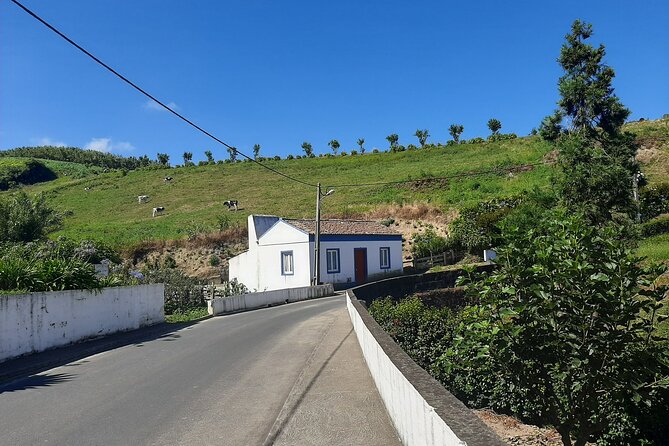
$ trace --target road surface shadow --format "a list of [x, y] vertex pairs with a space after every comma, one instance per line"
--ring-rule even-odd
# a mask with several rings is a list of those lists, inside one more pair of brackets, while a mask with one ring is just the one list
[[[292, 403], [286, 412], [284, 412], [283, 417], [271, 430], [264, 442], [262, 446], [269, 446], [273, 445], [293, 417], [311, 388], [335, 355], [354, 331], [352, 327], [344, 337], [330, 354], [307, 384], [302, 390], [297, 398]], [[283, 415], [280, 413], [279, 418]]]
[[207, 319], [201, 319], [196, 321], [175, 323], [163, 323], [127, 332], [119, 333], [99, 338], [16, 358], [0, 363], [0, 385], [31, 375], [35, 375], [46, 370], [68, 364], [99, 353], [130, 345], [142, 346], [146, 342], [158, 339], [165, 341], [175, 341], [181, 336], [175, 332], [201, 322]]
[[50, 386], [71, 380], [74, 375], [63, 373], [56, 373], [58, 374], [34, 375], [5, 384], [0, 384], [0, 394], [7, 392], [13, 392], [22, 390], [35, 389]]

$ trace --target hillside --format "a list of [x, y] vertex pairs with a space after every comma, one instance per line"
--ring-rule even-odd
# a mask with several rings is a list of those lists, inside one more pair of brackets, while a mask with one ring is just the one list
[[[25, 187], [29, 193], [46, 192], [55, 207], [68, 213], [63, 229], [57, 233], [78, 239], [91, 238], [101, 239], [118, 246], [126, 246], [140, 241], [173, 239], [215, 228], [219, 215], [242, 224], [249, 213], [272, 214], [295, 218], [314, 218], [315, 188], [292, 182], [248, 161], [213, 165], [157, 169], [153, 168], [130, 171], [115, 171], [94, 175], [60, 176], [57, 180]], [[534, 136], [505, 141], [430, 147], [412, 151], [303, 159], [264, 161], [268, 166], [306, 182], [333, 185], [401, 181], [409, 179], [425, 179], [417, 183], [355, 187], [333, 187], [337, 192], [323, 200], [323, 216], [352, 216], [393, 217], [407, 205], [421, 204], [423, 210], [416, 217], [429, 213], [433, 220], [443, 214], [442, 222], [455, 210], [484, 199], [515, 194], [537, 187], [551, 187], [552, 166], [548, 164], [529, 167], [509, 173], [509, 168], [548, 160], [554, 157], [548, 144]], [[628, 124], [627, 129], [638, 135], [642, 146], [639, 155], [651, 182], [669, 181], [669, 118]], [[239, 199], [240, 212], [229, 212], [222, 203], [228, 199]], [[152, 219], [151, 210], [154, 206], [163, 206], [167, 209], [164, 215]], [[489, 171], [495, 169], [500, 171], [473, 176], [457, 176], [476, 171]], [[148, 195], [152, 198], [145, 204], [137, 203], [137, 195]], [[175, 178], [169, 185], [163, 181], [165, 175]], [[446, 180], [428, 180], [433, 177], [457, 177]]]

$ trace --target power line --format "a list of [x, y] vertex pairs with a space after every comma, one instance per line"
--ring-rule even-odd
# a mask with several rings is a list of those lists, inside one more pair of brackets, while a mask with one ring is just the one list
[[290, 176], [264, 164], [243, 153], [236, 148], [226, 143], [179, 113], [153, 96], [92, 54], [22, 4], [16, 0], [9, 0], [11, 1], [41, 23], [103, 67], [139, 92], [153, 101], [188, 124], [217, 142], [245, 158], [253, 162], [274, 173], [293, 181], [312, 187], [316, 187], [316, 185]]
[[326, 188], [366, 187], [373, 186], [393, 185], [444, 180], [449, 180], [467, 177], [478, 176], [503, 172], [512, 172], [516, 170], [548, 164], [544, 162], [537, 162], [528, 164], [512, 166], [507, 168], [499, 168], [481, 171], [466, 172], [450, 176], [440, 177], [429, 177], [417, 179], [401, 180], [395, 181], [363, 183], [339, 184], [327, 185]]

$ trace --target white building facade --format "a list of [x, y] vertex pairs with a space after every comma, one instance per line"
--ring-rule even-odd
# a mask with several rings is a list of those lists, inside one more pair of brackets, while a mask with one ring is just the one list
[[[236, 279], [252, 291], [262, 291], [307, 286], [311, 284], [314, 271], [315, 222], [311, 220], [290, 220], [272, 216], [249, 215], [248, 219], [249, 231], [249, 250], [229, 260], [229, 280]], [[331, 283], [341, 286], [352, 285], [402, 273], [402, 235], [376, 222], [343, 220], [321, 220], [320, 266], [320, 282]]]

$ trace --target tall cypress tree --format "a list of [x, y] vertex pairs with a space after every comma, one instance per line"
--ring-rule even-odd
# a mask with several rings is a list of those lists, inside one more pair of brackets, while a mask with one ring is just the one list
[[576, 20], [562, 47], [558, 61], [565, 72], [558, 84], [561, 99], [557, 102], [558, 108], [554, 114], [545, 118], [540, 127], [540, 135], [547, 140], [556, 141], [560, 153], [559, 162], [563, 175], [560, 187], [562, 201], [570, 209], [583, 211], [594, 224], [609, 221], [617, 212], [631, 214], [635, 208], [632, 199], [632, 180], [639, 168], [635, 158], [637, 148], [633, 136], [622, 132], [622, 126], [630, 112], [613, 92], [612, 81], [615, 76], [614, 70], [604, 63], [605, 49], [603, 44], [596, 48], [586, 42], [593, 34], [592, 25]]

